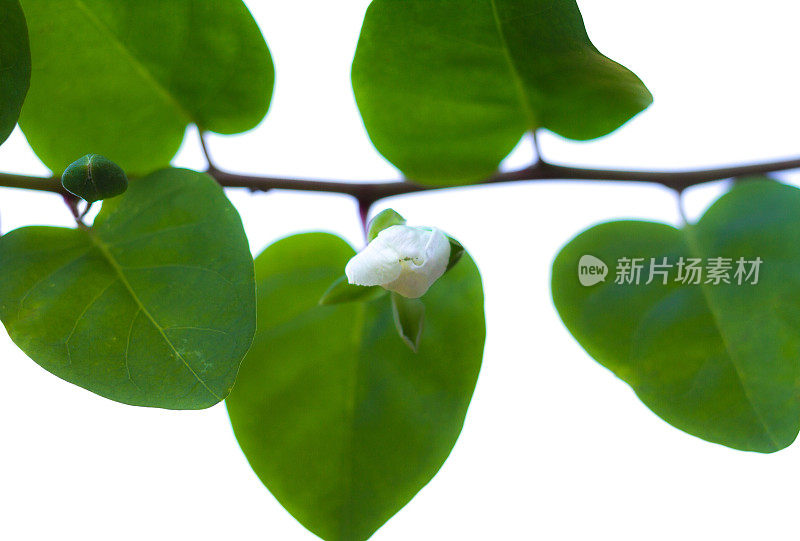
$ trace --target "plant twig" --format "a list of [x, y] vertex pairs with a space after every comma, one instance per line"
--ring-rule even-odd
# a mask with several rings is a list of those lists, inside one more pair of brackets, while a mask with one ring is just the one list
[[[682, 191], [691, 186], [718, 180], [796, 169], [800, 169], [800, 158], [720, 168], [682, 171], [640, 171], [595, 169], [558, 165], [543, 161], [519, 170], [498, 173], [492, 177], [467, 186], [521, 182], [544, 181], [605, 181], [650, 183], [659, 184], [677, 191]], [[265, 191], [276, 189], [330, 192], [347, 194], [366, 204], [371, 204], [383, 198], [412, 193], [465, 186], [447, 185], [435, 186], [418, 184], [410, 181], [381, 182], [375, 183], [330, 181], [267, 177], [234, 174], [220, 171], [210, 173], [225, 187], [240, 187], [256, 191]]]
[[[718, 180], [796, 169], [800, 169], [800, 157], [778, 161], [766, 162], [719, 168], [678, 171], [641, 171], [598, 169], [558, 165], [543, 161], [522, 169], [498, 173], [491, 177], [467, 186], [540, 181], [605, 181], [659, 184], [679, 192], [695, 185]], [[237, 174], [211, 168], [206, 172], [227, 188], [245, 188], [255, 192], [277, 189], [335, 193], [350, 195], [358, 200], [361, 205], [370, 206], [381, 199], [399, 195], [458, 187], [463, 185], [423, 185], [408, 181], [370, 182], [354, 182], [287, 178]], [[0, 173], [0, 187], [6, 187], [55, 192], [62, 195], [66, 193], [57, 178], [46, 178]]]

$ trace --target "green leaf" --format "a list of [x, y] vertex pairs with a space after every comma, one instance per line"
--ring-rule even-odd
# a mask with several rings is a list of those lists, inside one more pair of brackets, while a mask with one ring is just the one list
[[425, 304], [419, 299], [415, 299], [407, 298], [392, 292], [391, 299], [392, 311], [394, 323], [398, 334], [405, 344], [415, 353], [418, 351], [424, 327], [425, 311]]
[[30, 84], [31, 70], [31, 58], [27, 28], [24, 14], [17, 0], [0, 0], [0, 145], [4, 142], [12, 132], [18, 120], [23, 103]]
[[[800, 189], [764, 180], [738, 184], [710, 208], [698, 224], [679, 230], [664, 224], [632, 221], [612, 222], [593, 227], [567, 244], [553, 264], [552, 291], [555, 305], [567, 328], [592, 357], [626, 381], [649, 408], [675, 427], [709, 441], [748, 451], [773, 452], [792, 444], [800, 429], [800, 232]], [[610, 277], [600, 282], [603, 272], [596, 272], [588, 287], [579, 282], [579, 261], [588, 254], [607, 264]], [[619, 282], [619, 258], [644, 258], [640, 285]], [[702, 258], [700, 284], [678, 282], [678, 263], [683, 256], [685, 264], [691, 258]], [[716, 283], [707, 270], [717, 258], [731, 258], [730, 283]], [[744, 258], [747, 273], [756, 265], [746, 263], [761, 258], [758, 281], [736, 279], [739, 258]], [[648, 286], [651, 269], [668, 271], [666, 286], [663, 275], [656, 275]], [[665, 261], [673, 268], [655, 267]]]
[[342, 276], [333, 283], [323, 295], [320, 299], [319, 305], [328, 305], [352, 302], [362, 302], [371, 301], [384, 295], [388, 292], [379, 286], [361, 286], [348, 283], [346, 276]]
[[587, 140], [608, 134], [652, 103], [651, 93], [633, 73], [599, 53], [588, 38], [575, 0], [452, 0], [435, 2], [428, 0], [373, 0], [367, 12], [352, 69], [353, 89], [367, 130], [376, 148], [409, 178], [425, 184], [469, 184], [490, 176], [524, 133], [544, 127], [570, 139]]
[[34, 66], [30, 93], [19, 122], [34, 151], [50, 169], [59, 174], [77, 157], [92, 152], [107, 156], [134, 177], [167, 165], [181, 144], [186, 126], [192, 122], [204, 130], [227, 134], [243, 132], [256, 126], [267, 112], [273, 87], [274, 73], [271, 57], [256, 23], [241, 0], [218, 0], [214, 2], [142, 0], [21, 0], [29, 22]]
[[428, 313], [423, 337], [424, 346], [417, 355], [397, 338], [388, 297], [369, 302], [319, 306], [317, 301], [355, 251], [338, 237], [325, 234], [296, 235], [270, 246], [256, 260], [259, 299], [258, 330], [252, 348], [245, 359], [236, 387], [226, 402], [237, 439], [256, 474], [288, 511], [308, 529], [326, 540], [365, 540], [415, 495], [434, 476], [450, 452], [460, 432], [480, 368], [485, 334], [482, 287], [479, 272], [469, 257], [432, 287], [425, 297]]
[[370, 242], [376, 238], [380, 232], [394, 225], [406, 225], [406, 220], [401, 215], [392, 209], [385, 209], [372, 219], [369, 224], [367, 237], [367, 241]]
[[132, 182], [126, 194], [105, 201], [91, 230], [25, 226], [0, 237], [0, 316], [12, 340], [39, 365], [59, 377], [105, 397], [127, 404], [175, 409], [204, 409], [222, 400], [232, 388], [240, 362], [250, 345], [255, 329], [254, 267], [240, 218], [215, 181], [207, 176], [193, 171], [169, 169]]

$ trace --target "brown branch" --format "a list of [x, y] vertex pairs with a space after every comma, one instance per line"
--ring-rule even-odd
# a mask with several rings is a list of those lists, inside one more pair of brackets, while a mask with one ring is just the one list
[[[543, 161], [519, 170], [498, 173], [492, 177], [471, 185], [479, 185], [539, 181], [605, 181], [651, 183], [659, 184], [679, 192], [691, 186], [718, 180], [796, 169], [800, 169], [800, 158], [751, 164], [720, 168], [682, 171], [639, 171], [595, 169], [556, 165]], [[245, 188], [252, 191], [291, 190], [347, 194], [356, 198], [362, 206], [368, 206], [383, 198], [405, 194], [465, 186], [447, 185], [435, 186], [418, 184], [408, 181], [379, 182], [375, 183], [283, 178], [236, 174], [212, 168], [206, 171], [225, 188]], [[0, 187], [20, 188], [65, 194], [58, 178], [35, 177], [0, 173]]]
[[[532, 166], [518, 170], [499, 173], [490, 178], [471, 185], [481, 185], [520, 182], [543, 181], [609, 181], [655, 183], [680, 192], [691, 186], [718, 180], [796, 169], [800, 169], [800, 158], [788, 160], [751, 164], [723, 168], [681, 171], [639, 171], [592, 169], [557, 165], [541, 161]], [[240, 187], [256, 191], [268, 191], [272, 189], [315, 191], [339, 193], [350, 195], [363, 203], [371, 204], [383, 198], [411, 193], [465, 186], [446, 185], [442, 186], [421, 185], [408, 181], [369, 183], [308, 180], [240, 175], [214, 170], [212, 174], [224, 187]]]

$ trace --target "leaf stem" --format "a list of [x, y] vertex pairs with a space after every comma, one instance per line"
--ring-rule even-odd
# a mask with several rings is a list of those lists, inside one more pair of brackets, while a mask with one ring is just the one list
[[78, 205], [80, 200], [71, 193], [64, 191], [62, 195], [63, 200], [69, 209], [78, 227], [82, 229], [88, 229], [83, 220], [84, 217], [88, 211], [88, 205], [84, 212], [80, 212]]
[[531, 131], [532, 144], [534, 152], [534, 163], [540, 163], [544, 161], [540, 145], [538, 138], [538, 133], [535, 129]]
[[198, 126], [199, 134], [199, 138], [203, 154], [207, 163], [208, 168], [208, 172], [219, 171], [215, 164], [214, 160], [212, 158], [208, 145], [206, 141], [206, 136], [207, 132], [202, 131]]
[[688, 226], [689, 222], [685, 208], [684, 191], [676, 191], [675, 196], [679, 215], [683, 226]]

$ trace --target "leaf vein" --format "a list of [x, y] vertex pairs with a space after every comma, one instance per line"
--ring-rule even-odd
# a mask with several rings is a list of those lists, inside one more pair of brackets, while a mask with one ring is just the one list
[[75, 5], [84, 12], [88, 20], [99, 30], [109, 36], [112, 44], [126, 57], [130, 60], [133, 67], [145, 81], [151, 84], [152, 87], [190, 123], [194, 122], [193, 117], [161, 83], [157, 79], [148, 69], [129, 49], [112, 30], [112, 29], [91, 11], [82, 0], [74, 0]]
[[117, 274], [124, 285], [135, 302], [160, 335], [172, 352], [182, 363], [191, 374], [206, 390], [216, 400], [221, 401], [223, 398], [213, 391], [209, 386], [191, 366], [181, 354], [167, 336], [164, 330], [145, 306], [126, 277], [122, 266], [118, 263], [102, 240], [101, 240], [91, 231], [87, 231], [88, 235], [92, 242], [98, 249]]
[[509, 44], [499, 15], [499, 11], [495, 0], [489, 0], [491, 5], [495, 25], [502, 44], [502, 48], [504, 56], [508, 64], [509, 69], [516, 88], [521, 105], [525, 111], [529, 125], [529, 129], [534, 130], [538, 128], [535, 115], [531, 104], [527, 96], [525, 86], [520, 73], [512, 57]]

